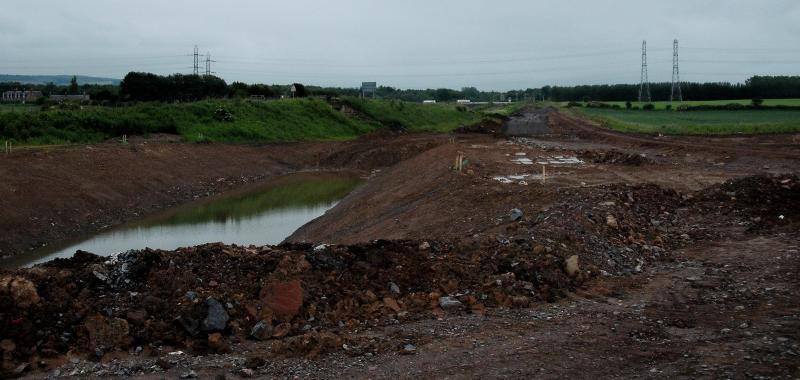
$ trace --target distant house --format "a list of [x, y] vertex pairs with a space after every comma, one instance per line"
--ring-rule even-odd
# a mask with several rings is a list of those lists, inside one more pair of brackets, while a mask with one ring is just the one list
[[458, 101], [457, 99], [457, 104], [467, 104], [471, 103], [471, 100], [467, 99], [459, 99]]
[[423, 104], [435, 104], [438, 102], [435, 100], [423, 100]]
[[90, 101], [90, 96], [86, 94], [79, 94], [77, 95], [50, 95], [49, 99], [57, 102], [72, 101], [78, 102], [85, 101]]
[[35, 102], [39, 99], [43, 97], [42, 91], [20, 91], [16, 90], [14, 91], [7, 91], [2, 93], [2, 101], [7, 102], [26, 103]]

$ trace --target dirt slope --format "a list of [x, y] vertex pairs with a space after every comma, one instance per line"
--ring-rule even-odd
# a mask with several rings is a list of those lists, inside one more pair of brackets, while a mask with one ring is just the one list
[[[333, 243], [357, 243], [379, 238], [425, 238], [431, 236], [462, 238], [503, 232], [510, 210], [518, 208], [526, 215], [534, 215], [547, 207], [558, 193], [575, 188], [587, 188], [618, 183], [633, 184], [650, 183], [683, 192], [696, 190], [740, 176], [800, 172], [800, 144], [778, 137], [729, 138], [676, 138], [664, 139], [622, 135], [601, 130], [551, 110], [548, 114], [553, 134], [538, 138], [497, 139], [482, 135], [462, 135], [449, 144], [441, 145], [378, 173], [362, 188], [346, 197], [336, 208], [300, 229], [286, 240]], [[577, 158], [580, 164], [548, 164], [546, 183], [541, 183], [542, 166], [536, 163], [557, 156]], [[533, 176], [525, 179], [526, 185], [498, 182], [494, 177], [533, 173]], [[453, 171], [454, 159], [461, 153], [470, 161], [462, 173]], [[512, 161], [528, 158], [534, 165], [521, 165]], [[522, 124], [530, 117], [522, 115]]]
[[348, 142], [316, 142], [262, 145], [188, 144], [141, 140], [133, 141], [129, 146], [112, 143], [83, 146], [46, 148], [0, 156], [0, 231], [0, 257], [85, 235], [180, 204], [258, 182], [272, 176], [306, 170], [357, 170], [366, 171], [392, 164], [445, 141], [446, 137], [425, 135], [409, 136], [382, 135]]

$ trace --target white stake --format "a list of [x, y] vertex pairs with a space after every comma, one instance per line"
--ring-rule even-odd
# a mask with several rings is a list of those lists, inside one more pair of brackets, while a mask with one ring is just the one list
[[542, 183], [545, 184], [546, 182], [546, 165], [542, 165]]

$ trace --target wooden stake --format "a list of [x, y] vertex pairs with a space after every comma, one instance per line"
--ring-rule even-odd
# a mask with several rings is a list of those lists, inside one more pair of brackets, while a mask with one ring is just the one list
[[542, 183], [545, 184], [546, 182], [546, 165], [542, 165]]

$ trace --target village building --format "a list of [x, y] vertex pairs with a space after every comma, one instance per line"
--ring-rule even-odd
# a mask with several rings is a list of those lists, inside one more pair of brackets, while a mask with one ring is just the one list
[[27, 90], [23, 91], [15, 90], [13, 91], [6, 91], [2, 93], [2, 97], [0, 99], [2, 102], [17, 103], [32, 103], [43, 97], [42, 91], [31, 91]]

